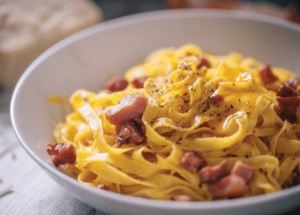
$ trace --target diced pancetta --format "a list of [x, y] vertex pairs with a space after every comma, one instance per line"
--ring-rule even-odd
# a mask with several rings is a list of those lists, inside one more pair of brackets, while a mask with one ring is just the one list
[[224, 160], [218, 164], [214, 166], [206, 166], [204, 167], [198, 172], [202, 182], [205, 183], [210, 183], [215, 182], [219, 180], [226, 175], [227, 168], [227, 164], [226, 160]]
[[220, 199], [235, 198], [240, 197], [248, 191], [248, 186], [243, 178], [239, 176], [234, 174], [231, 174], [214, 183], [212, 183], [208, 184], [208, 188], [210, 192], [214, 199]]
[[106, 87], [106, 89], [113, 92], [118, 91], [124, 90], [128, 85], [128, 82], [124, 77], [120, 76], [115, 76], [109, 80], [108, 81]]
[[239, 160], [239, 161], [236, 162], [233, 167], [231, 171], [231, 174], [233, 174], [237, 175], [241, 177], [247, 182], [249, 182], [253, 174], [254, 170], [254, 168], [248, 165], [243, 163], [243, 162]]
[[259, 74], [262, 82], [263, 82], [264, 85], [266, 85], [276, 82], [278, 79], [279, 78], [275, 75], [274, 74], [270, 65], [271, 64], [264, 64], [266, 65], [262, 65], [259, 70]]
[[112, 107], [106, 111], [105, 115], [108, 121], [113, 124], [121, 124], [135, 118], [140, 116], [144, 111], [148, 103], [148, 99], [143, 94], [139, 93], [133, 93], [126, 96], [125, 96], [121, 99], [120, 100], [119, 104]]
[[49, 143], [47, 146], [46, 150], [48, 154], [52, 156], [52, 161], [55, 166], [57, 166], [68, 163], [74, 163], [76, 160], [76, 152], [72, 144], [70, 143]]
[[186, 152], [181, 159], [181, 165], [186, 168], [192, 172], [196, 172], [206, 165], [206, 162], [195, 152]]

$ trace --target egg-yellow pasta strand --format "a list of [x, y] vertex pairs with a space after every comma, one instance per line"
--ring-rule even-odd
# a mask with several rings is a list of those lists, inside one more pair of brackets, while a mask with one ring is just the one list
[[[104, 89], [96, 93], [81, 89], [76, 91], [70, 98], [73, 111], [67, 115], [65, 121], [58, 124], [54, 131], [54, 137], [57, 142], [70, 142], [76, 150], [76, 162], [67, 165], [66, 169], [74, 173], [80, 182], [96, 187], [104, 184], [108, 190], [128, 195], [157, 199], [172, 199], [176, 196], [186, 195], [195, 201], [204, 201], [213, 200], [208, 183], [203, 183], [198, 171], [191, 171], [182, 165], [181, 160], [186, 152], [195, 152], [204, 159], [207, 165], [214, 166], [225, 160], [227, 164], [227, 175], [238, 160], [254, 168], [253, 176], [248, 184], [249, 188], [243, 197], [265, 194], [283, 189], [292, 185], [293, 175], [300, 167], [300, 125], [298, 117], [294, 123], [280, 117], [276, 89], [296, 75], [289, 71], [281, 68], [272, 68], [273, 73], [277, 78], [270, 84], [265, 84], [260, 75], [261, 62], [253, 58], [245, 57], [235, 52], [220, 56], [208, 54], [192, 43], [178, 48], [160, 49], [152, 53], [140, 64], [129, 69], [123, 76], [129, 83], [126, 88], [115, 92]], [[118, 143], [120, 127], [108, 120], [106, 114], [109, 109], [119, 104], [123, 97], [133, 93], [139, 93], [146, 97], [148, 102], [141, 119], [146, 139], [143, 143], [128, 142], [122, 144]], [[148, 77], [142, 88], [133, 85], [135, 78]]]

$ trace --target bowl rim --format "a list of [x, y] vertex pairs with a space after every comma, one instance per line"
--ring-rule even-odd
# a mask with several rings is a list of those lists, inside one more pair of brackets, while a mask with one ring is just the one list
[[209, 18], [228, 18], [254, 21], [258, 22], [262, 22], [282, 27], [291, 29], [300, 33], [300, 25], [291, 22], [283, 19], [267, 15], [253, 13], [253, 12], [240, 11], [236, 10], [231, 11], [219, 9], [197, 9], [181, 9], [159, 10], [147, 12], [143, 12], [113, 19], [82, 30], [60, 41], [49, 48], [34, 60], [27, 68], [22, 75], [14, 88], [10, 103], [10, 114], [12, 126], [20, 144], [29, 155], [34, 160], [45, 170], [56, 176], [65, 182], [69, 183], [73, 186], [78, 187], [101, 197], [131, 205], [138, 205], [149, 208], [185, 210], [184, 211], [205, 209], [203, 210], [215, 210], [236, 208], [274, 201], [276, 199], [282, 199], [300, 192], [300, 186], [286, 189], [276, 192], [264, 195], [236, 199], [198, 202], [188, 202], [180, 204], [165, 200], [156, 200], [134, 197], [107, 191], [103, 190], [98, 190], [87, 185], [81, 183], [50, 165], [41, 158], [37, 156], [26, 142], [21, 133], [17, 128], [16, 116], [16, 102], [18, 98], [18, 93], [22, 85], [27, 78], [35, 69], [39, 65], [49, 56], [79, 40], [99, 32], [106, 31], [121, 26], [143, 22], [151, 20], [170, 19], [177, 17], [192, 17], [199, 16]]

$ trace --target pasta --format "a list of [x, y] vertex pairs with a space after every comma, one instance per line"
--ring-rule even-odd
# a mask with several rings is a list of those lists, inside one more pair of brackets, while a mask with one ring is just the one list
[[[202, 201], [253, 196], [275, 192], [295, 185], [300, 171], [300, 125], [297, 111], [299, 102], [298, 97], [298, 79], [294, 73], [282, 68], [274, 68], [264, 64], [253, 58], [245, 57], [235, 52], [220, 56], [209, 54], [193, 44], [187, 44], [177, 48], [165, 48], [154, 51], [142, 63], [131, 68], [121, 77], [115, 80], [112, 85], [96, 93], [81, 89], [77, 90], [69, 99], [74, 110], [66, 116], [65, 122], [59, 123], [54, 130], [55, 145], [48, 145], [47, 150], [50, 155], [54, 155], [59, 143], [64, 144], [69, 143], [74, 150], [75, 157], [69, 161], [63, 161], [55, 165], [64, 167], [66, 171], [74, 175], [81, 183], [122, 194], [153, 199], [187, 201]], [[144, 109], [138, 105], [129, 110], [130, 95], [137, 95], [146, 99], [137, 102], [144, 104]], [[285, 105], [287, 100], [294, 100], [293, 105]], [[228, 192], [230, 184], [235, 184], [233, 191]], [[223, 193], [219, 190], [223, 185], [228, 189]], [[238, 164], [246, 168], [237, 168]], [[137, 115], [131, 116], [134, 111]]]

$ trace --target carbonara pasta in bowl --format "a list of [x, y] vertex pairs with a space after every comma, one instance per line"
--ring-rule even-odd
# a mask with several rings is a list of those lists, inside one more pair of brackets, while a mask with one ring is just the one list
[[[284, 61], [281, 53], [270, 53], [262, 48], [263, 41], [259, 40], [238, 46], [240, 42], [232, 43], [238, 38], [226, 38], [222, 47], [217, 42], [223, 37], [210, 38], [212, 32], [207, 27], [221, 28], [220, 20], [228, 21], [226, 33], [238, 25], [230, 22], [234, 18], [254, 29], [265, 29], [254, 22], [275, 26], [272, 21], [259, 22], [248, 14], [247, 19], [238, 13], [229, 15], [225, 12], [211, 13], [199, 10], [153, 13], [140, 22], [130, 18], [109, 23], [78, 34], [59, 44], [40, 57], [24, 75], [17, 86], [12, 102], [12, 114], [17, 133], [26, 150], [46, 169], [54, 179], [62, 183], [78, 198], [106, 213], [122, 214], [124, 207], [129, 207], [127, 214], [180, 213], [195, 214], [199, 213], [218, 214], [261, 213], [284, 212], [295, 206], [279, 206], [273, 203], [287, 202], [300, 196], [300, 126], [299, 103], [300, 75], [296, 69], [299, 62]], [[170, 43], [166, 39], [150, 40], [144, 49], [136, 50], [144, 40], [137, 39], [124, 46], [125, 50], [116, 53], [120, 39], [111, 39], [113, 43], [106, 46], [104, 40], [110, 34], [122, 32], [125, 38], [130, 38], [127, 28], [139, 29], [146, 24], [149, 32], [153, 30], [158, 22], [169, 27], [171, 33], [181, 32], [186, 38], [179, 37]], [[18, 105], [17, 98], [45, 88], [34, 100], [42, 100], [37, 107], [25, 106], [25, 112], [32, 114], [26, 123], [33, 124], [37, 136], [23, 137], [18, 128], [23, 125], [16, 110]], [[47, 67], [60, 60], [59, 56], [67, 56], [53, 67], [61, 72], [60, 78], [54, 78]], [[291, 37], [300, 36], [300, 29], [286, 23], [280, 27], [293, 33]], [[32, 150], [25, 142], [35, 140], [36, 149]], [[34, 114], [38, 116], [43, 125], [47, 123], [46, 128], [39, 127]], [[277, 51], [286, 49], [276, 43], [273, 48]], [[253, 51], [250, 44], [259, 46], [260, 51]], [[100, 42], [96, 49], [92, 45], [91, 40]], [[288, 48], [299, 45], [290, 41]], [[34, 87], [26, 85], [32, 79]], [[138, 31], [139, 37], [148, 32]], [[25, 133], [31, 132], [29, 127], [24, 129]], [[175, 22], [167, 23], [171, 16]], [[89, 59], [83, 56], [90, 52]], [[280, 35], [274, 41], [284, 38]], [[196, 27], [203, 31], [198, 34]]]

